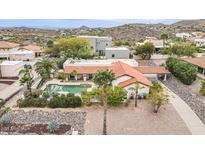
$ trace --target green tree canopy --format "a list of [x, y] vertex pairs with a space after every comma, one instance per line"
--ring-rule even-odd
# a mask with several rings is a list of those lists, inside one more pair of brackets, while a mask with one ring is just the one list
[[162, 53], [164, 54], [175, 55], [179, 57], [183, 56], [194, 57], [196, 52], [197, 52], [198, 49], [197, 48], [194, 44], [187, 42], [177, 42], [175, 43], [169, 47], [164, 49], [163, 51], [162, 49]]
[[138, 46], [135, 48], [135, 55], [137, 55], [141, 56], [142, 59], [150, 59], [152, 54], [155, 52], [155, 48], [152, 42], [146, 42], [145, 44]]
[[90, 50], [89, 46], [90, 44], [88, 40], [84, 38], [61, 38], [57, 40], [57, 42], [50, 51], [51, 55], [58, 56], [63, 56], [67, 58], [79, 58], [83, 55], [86, 54], [90, 54]]

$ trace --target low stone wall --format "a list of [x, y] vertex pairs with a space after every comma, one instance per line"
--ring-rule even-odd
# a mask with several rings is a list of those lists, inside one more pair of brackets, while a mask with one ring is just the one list
[[77, 130], [80, 135], [84, 134], [84, 126], [86, 118], [86, 112], [76, 111], [78, 112], [73, 111], [69, 112], [57, 110], [52, 111], [34, 110], [29, 111], [19, 110], [12, 110], [5, 114], [6, 115], [11, 117], [13, 123], [34, 124], [47, 124], [52, 121], [55, 121], [59, 123], [60, 124], [67, 124], [71, 126], [72, 129], [73, 127], [76, 132]]
[[200, 99], [200, 96], [191, 91], [188, 87], [179, 81], [173, 76], [172, 76], [166, 81], [162, 81], [167, 87], [175, 93], [182, 99], [186, 102], [195, 113], [203, 122], [205, 125], [205, 102], [202, 102], [204, 101]]

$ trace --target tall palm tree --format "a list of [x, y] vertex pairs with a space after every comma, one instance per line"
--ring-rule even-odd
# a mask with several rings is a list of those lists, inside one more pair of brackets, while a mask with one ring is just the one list
[[26, 84], [27, 89], [31, 94], [31, 88], [33, 81], [34, 83], [33, 77], [31, 71], [32, 69], [28, 67], [23, 68], [25, 69], [20, 70], [19, 75], [23, 75], [22, 76], [20, 80], [20, 85], [25, 85]]
[[137, 98], [138, 100], [137, 96], [138, 98], [138, 93], [140, 86], [140, 85], [137, 81], [135, 84], [135, 89], [134, 87], [135, 91], [135, 107], [137, 107]]
[[101, 96], [103, 99], [104, 108], [103, 121], [103, 135], [106, 135], [107, 133], [107, 103], [108, 95], [107, 93], [108, 87], [112, 85], [112, 81], [116, 78], [114, 78], [114, 73], [110, 70], [98, 70], [94, 76], [93, 80], [95, 84], [99, 86], [102, 90], [102, 92]]
[[56, 70], [57, 66], [56, 68], [56, 63], [47, 58], [43, 59], [42, 59], [38, 61], [35, 65], [36, 69], [35, 69], [38, 74], [44, 79], [49, 79], [51, 78], [51, 74], [52, 70]]

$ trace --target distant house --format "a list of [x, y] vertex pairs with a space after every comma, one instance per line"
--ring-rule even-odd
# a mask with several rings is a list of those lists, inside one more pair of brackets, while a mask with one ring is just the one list
[[34, 52], [29, 50], [27, 51], [26, 51], [19, 49], [19, 44], [14, 43], [5, 41], [0, 41], [0, 59], [6, 60], [21, 61], [32, 61], [35, 57]]
[[24, 63], [21, 61], [4, 61], [0, 63], [0, 78], [13, 78], [18, 77], [19, 73], [20, 70], [24, 67]]
[[92, 54], [99, 55], [104, 55], [105, 53], [105, 48], [113, 46], [112, 45], [112, 37], [108, 37], [104, 36], [103, 37], [99, 36], [78, 36], [78, 37], [87, 39], [90, 43], [90, 46]]
[[164, 48], [165, 45], [164, 44], [163, 40], [155, 38], [156, 37], [146, 37], [146, 40], [145, 41], [141, 43], [142, 42], [137, 42], [136, 45], [142, 45], [146, 43], [146, 42], [150, 42], [153, 43], [154, 46], [156, 51], [160, 51], [159, 50]]
[[176, 37], [182, 39], [189, 39], [193, 36], [191, 34], [187, 33], [176, 33]]
[[200, 47], [205, 46], [205, 38], [197, 38], [193, 39], [193, 42], [197, 45], [195, 46]]
[[105, 48], [105, 57], [108, 59], [128, 59], [132, 57], [132, 53], [131, 52], [128, 48], [124, 47], [112, 47], [108, 48]]
[[11, 51], [15, 50], [21, 45], [16, 43], [5, 41], [0, 41], [0, 52]]
[[29, 51], [33, 51], [35, 53], [35, 57], [37, 57], [42, 55], [46, 52], [45, 51], [42, 47], [35, 45], [29, 45], [21, 47], [17, 50], [22, 50], [26, 51], [24, 50]]

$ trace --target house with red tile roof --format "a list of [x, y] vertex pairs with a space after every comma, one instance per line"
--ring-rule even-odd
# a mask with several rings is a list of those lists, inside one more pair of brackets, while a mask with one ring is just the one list
[[183, 60], [194, 65], [198, 68], [198, 72], [203, 75], [205, 75], [205, 57], [196, 57], [194, 58], [184, 58]]
[[[128, 95], [134, 92], [135, 83], [138, 82], [140, 85], [139, 95], [146, 95], [149, 93], [149, 89], [152, 85], [152, 83], [143, 73], [136, 69], [137, 66], [131, 65], [135, 62], [132, 63], [118, 59], [120, 60], [71, 60], [67, 60], [64, 64], [64, 73], [68, 76], [66, 77], [72, 80], [82, 80], [86, 81], [87, 80], [91, 80], [93, 76], [98, 70], [102, 70], [106, 69], [108, 70], [112, 70], [115, 75], [115, 79], [112, 84], [114, 85], [112, 86], [119, 86], [123, 88], [128, 91]], [[159, 70], [158, 69], [159, 73], [161, 73], [165, 70]], [[76, 73], [75, 77], [74, 77], [72, 72]], [[127, 60], [130, 61], [132, 60]]]
[[31, 44], [26, 46], [21, 47], [20, 46], [18, 50], [34, 51], [32, 52], [34, 52], [36, 57], [41, 56], [45, 51], [42, 47], [35, 45]]

